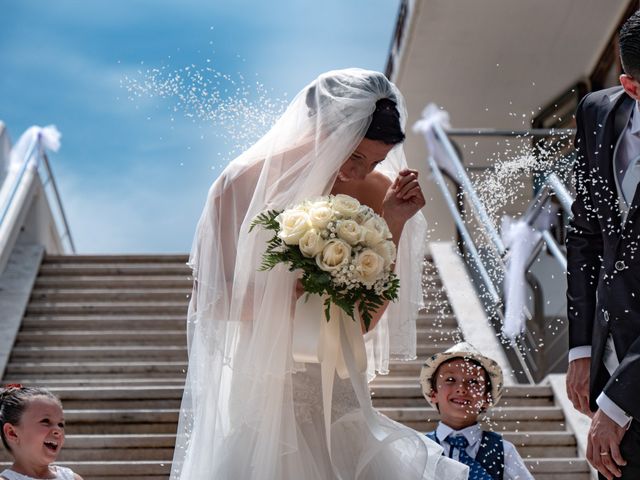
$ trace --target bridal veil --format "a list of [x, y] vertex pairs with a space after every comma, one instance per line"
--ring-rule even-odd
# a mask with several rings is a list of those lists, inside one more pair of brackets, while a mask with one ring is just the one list
[[[260, 471], [245, 478], [274, 478], [281, 457], [298, 449], [295, 424], [291, 377], [295, 369], [291, 349], [296, 275], [281, 265], [268, 272], [257, 271], [270, 233], [258, 230], [249, 233], [249, 224], [255, 215], [266, 209], [282, 209], [308, 198], [328, 194], [342, 164], [358, 146], [368, 128], [377, 99], [388, 98], [396, 102], [403, 127], [406, 121], [406, 109], [400, 91], [380, 73], [357, 69], [348, 69], [324, 73], [300, 92], [268, 133], [228, 165], [211, 187], [196, 233], [190, 259], [194, 281], [187, 322], [189, 360], [171, 479], [228, 479], [240, 460], [246, 473], [259, 464]], [[425, 219], [418, 213], [406, 224], [400, 245], [396, 269], [401, 281], [399, 300], [390, 305], [381, 321], [366, 337], [371, 378], [375, 372], [387, 373], [390, 358], [414, 359], [416, 346], [415, 318], [422, 301], [421, 277], [426, 231]], [[397, 145], [377, 168], [393, 180], [398, 172], [407, 166], [402, 145]], [[241, 459], [236, 448], [242, 444]]]

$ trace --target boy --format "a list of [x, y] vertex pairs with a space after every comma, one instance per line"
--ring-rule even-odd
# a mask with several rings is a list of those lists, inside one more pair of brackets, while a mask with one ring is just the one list
[[478, 416], [497, 403], [503, 392], [503, 376], [501, 368], [495, 361], [482, 355], [470, 344], [462, 342], [443, 352], [430, 357], [423, 365], [420, 378], [423, 394], [429, 403], [439, 411], [440, 421], [435, 431], [427, 433], [428, 437], [437, 442], [444, 448], [443, 454], [470, 466], [469, 478], [476, 480], [533, 480], [523, 461], [512, 444], [494, 432], [483, 431], [478, 423]]

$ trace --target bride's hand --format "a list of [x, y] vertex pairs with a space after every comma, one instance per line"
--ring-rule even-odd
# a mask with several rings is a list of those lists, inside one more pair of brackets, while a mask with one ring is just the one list
[[384, 217], [387, 222], [400, 223], [403, 225], [426, 204], [422, 191], [418, 182], [418, 171], [410, 169], [406, 169], [399, 172], [397, 177], [387, 191], [383, 203], [383, 213]]

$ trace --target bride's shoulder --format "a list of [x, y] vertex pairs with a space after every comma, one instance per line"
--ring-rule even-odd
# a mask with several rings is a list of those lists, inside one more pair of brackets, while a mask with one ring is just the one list
[[382, 210], [382, 203], [387, 191], [392, 183], [390, 179], [382, 173], [373, 170], [360, 184], [358, 190], [357, 198], [362, 203], [372, 208], [376, 213], [380, 214]]
[[392, 184], [392, 181], [385, 175], [376, 171], [372, 171], [366, 178], [364, 182], [366, 190], [375, 197], [380, 199], [381, 202], [387, 191]]

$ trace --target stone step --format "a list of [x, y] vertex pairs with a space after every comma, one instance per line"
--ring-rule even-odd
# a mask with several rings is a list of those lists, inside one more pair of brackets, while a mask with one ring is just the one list
[[[63, 463], [84, 478], [95, 480], [111, 480], [115, 478], [123, 479], [123, 472], [126, 472], [126, 478], [133, 480], [165, 480], [170, 473], [171, 461], [89, 461], [81, 462], [72, 461]], [[535, 476], [536, 480], [589, 480], [589, 470], [586, 460], [580, 460], [572, 458], [538, 459], [525, 459], [525, 463]], [[9, 467], [9, 462], [2, 462], [2, 468]]]
[[455, 335], [459, 333], [459, 330], [457, 326], [449, 326], [427, 325], [423, 325], [421, 326], [417, 326], [416, 331], [418, 335], [438, 337], [439, 336]]
[[162, 276], [158, 275], [150, 276], [118, 275], [66, 276], [41, 276], [37, 277], [34, 286], [35, 289], [42, 289], [51, 288], [64, 289], [95, 288], [112, 289], [133, 288], [137, 289], [144, 288], [186, 288], [191, 289], [193, 285], [193, 280], [189, 277], [182, 275], [176, 275]]
[[431, 298], [435, 298], [442, 299], [446, 300], [446, 293], [441, 285], [428, 285], [423, 289], [424, 297]]
[[[161, 460], [172, 458], [175, 441], [175, 435], [167, 434], [132, 434], [128, 435], [67, 435], [63, 451], [57, 461], [63, 464], [70, 461], [112, 460]], [[568, 457], [575, 456], [576, 445], [575, 438], [568, 432], [536, 432], [526, 433], [504, 432], [504, 438], [514, 444], [523, 458], [535, 458]], [[0, 455], [0, 461], [7, 461], [11, 459], [4, 449]]]
[[110, 345], [114, 346], [121, 345], [152, 345], [156, 346], [165, 345], [169, 346], [178, 345], [186, 345], [186, 332], [182, 330], [152, 330], [148, 331], [133, 329], [132, 330], [100, 331], [87, 330], [83, 331], [30, 331], [20, 332], [15, 343], [16, 347], [34, 346], [45, 344], [53, 345], [58, 344], [67, 346]]
[[107, 315], [105, 314], [114, 315], [121, 314], [130, 315], [147, 314], [182, 315], [186, 318], [188, 304], [185, 298], [185, 301], [177, 302], [128, 302], [124, 303], [108, 302], [93, 302], [89, 303], [63, 302], [30, 302], [27, 308], [26, 315], [31, 316], [43, 315], [47, 314], [52, 315], [85, 315], [90, 314]]
[[78, 400], [68, 400], [64, 401], [64, 409], [68, 409], [83, 410], [87, 409], [92, 410], [103, 410], [107, 409], [116, 410], [151, 410], [174, 409], [179, 410], [181, 405], [181, 398], [176, 399], [132, 399]]
[[452, 339], [443, 339], [438, 342], [434, 342], [427, 344], [418, 344], [416, 352], [418, 356], [428, 357], [445, 350], [453, 346], [456, 342]]
[[147, 330], [180, 330], [184, 331], [186, 328], [186, 314], [182, 316], [168, 317], [158, 317], [154, 316], [144, 317], [118, 316], [101, 317], [83, 316], [62, 316], [47, 318], [29, 317], [23, 320], [21, 327], [21, 332], [27, 332], [41, 330], [55, 331], [68, 330], [103, 330], [107, 329], [112, 330], [126, 329]]
[[453, 342], [454, 344], [462, 340], [462, 333], [456, 329], [444, 329], [434, 328], [430, 331], [426, 332], [421, 329], [417, 332], [417, 346], [428, 346], [431, 344], [444, 342], [449, 343]]
[[[499, 431], [515, 431], [519, 432], [530, 431], [567, 431], [562, 410], [558, 407], [511, 407], [503, 407], [499, 406], [491, 409], [485, 417], [481, 418], [483, 428]], [[378, 410], [394, 420], [421, 431], [427, 431], [432, 430], [436, 427], [439, 416], [436, 410], [428, 406], [421, 407], [391, 408], [385, 407]]]
[[[374, 398], [386, 398], [390, 399], [399, 398], [423, 398], [419, 381], [418, 375], [411, 377], [397, 377], [398, 380], [391, 376], [387, 377], [378, 376], [370, 385]], [[553, 394], [550, 387], [544, 386], [511, 386], [505, 388], [505, 391], [500, 401], [501, 404], [515, 401], [517, 398], [520, 402], [545, 403], [550, 402], [553, 398]]]
[[42, 263], [46, 265], [51, 264], [65, 264], [88, 263], [92, 264], [111, 263], [151, 263], [155, 264], [164, 263], [175, 263], [186, 264], [189, 258], [188, 254], [180, 253], [182, 254], [163, 254], [159, 255], [153, 254], [132, 254], [100, 255], [46, 255]]
[[116, 383], [121, 379], [134, 381], [133, 380], [155, 379], [157, 385], [165, 385], [182, 374], [182, 383], [184, 383], [186, 374], [178, 369], [171, 371], [152, 371], [152, 372], [132, 368], [125, 372], [115, 371], [92, 373], [68, 371], [67, 372], [49, 373], [42, 374], [38, 372], [18, 373], [8, 372], [3, 380], [4, 383], [14, 383], [35, 385], [42, 384], [58, 384], [74, 382], [74, 384], [85, 384], [89, 377], [97, 384], [103, 385]]
[[102, 303], [108, 301], [122, 302], [171, 301], [188, 301], [191, 294], [191, 288], [173, 288], [135, 289], [125, 288], [113, 289], [93, 288], [71, 289], [45, 288], [47, 289], [38, 288], [33, 291], [30, 300], [35, 303], [48, 302], [52, 303], [77, 302], [98, 302]]
[[5, 376], [12, 379], [21, 378], [47, 377], [53, 379], [74, 378], [91, 376], [95, 378], [108, 378], [115, 375], [133, 378], [143, 376], [174, 377], [186, 374], [187, 362], [154, 361], [150, 362], [79, 362], [34, 362], [8, 363]]
[[428, 273], [427, 275], [423, 275], [422, 278], [422, 285], [423, 285], [427, 288], [441, 288], [442, 286], [442, 280], [440, 280], [440, 276], [434, 273]]
[[47, 312], [37, 314], [31, 313], [27, 313], [23, 319], [23, 324], [29, 324], [33, 321], [72, 321], [76, 322], [80, 321], [95, 322], [123, 321], [133, 323], [141, 321], [186, 321], [186, 313], [182, 311], [178, 313], [156, 313], [158, 312], [132, 314], [126, 313], [111, 312], [99, 313], [71, 314]]
[[[120, 461], [127, 460], [161, 460], [165, 461], [172, 458], [175, 441], [175, 434], [131, 434], [127, 435], [117, 434], [108, 435], [100, 434], [93, 435], [67, 435], [64, 447], [58, 459], [58, 463], [65, 465], [70, 462], [100, 460]], [[10, 457], [3, 449], [0, 455], [0, 461], [9, 461]]]
[[174, 386], [141, 386], [119, 387], [115, 386], [113, 387], [93, 387], [89, 388], [67, 387], [52, 387], [51, 391], [57, 395], [64, 402], [70, 401], [107, 400], [125, 400], [138, 399], [145, 400], [149, 399], [160, 400], [158, 399], [170, 400], [181, 399], [183, 391], [182, 387]]
[[120, 435], [116, 434], [108, 435], [96, 435], [67, 435], [64, 448], [82, 449], [111, 448], [125, 449], [128, 448], [136, 448], [140, 446], [151, 447], [174, 447], [176, 438], [175, 434], [148, 434], [138, 435], [134, 434], [126, 435]]
[[75, 424], [66, 426], [66, 432], [73, 434], [93, 435], [100, 434], [133, 434], [137, 435], [154, 434], [175, 434], [176, 432], [178, 413], [176, 413], [175, 420], [168, 420], [165, 422], [159, 422], [151, 416], [147, 418], [140, 418], [139, 421], [124, 423], [109, 421], [101, 421], [93, 420], [87, 423]]
[[425, 314], [423, 313], [434, 315], [449, 316], [453, 314], [450, 304], [448, 303], [425, 301], [425, 307], [420, 310], [420, 314]]
[[[49, 389], [58, 396], [63, 403], [65, 411], [70, 410], [82, 411], [86, 410], [97, 411], [125, 410], [129, 411], [150, 410], [176, 410], [180, 408], [183, 390], [183, 385], [163, 386], [153, 385], [151, 386], [134, 386], [84, 387], [86, 388], [53, 386]], [[145, 446], [140, 443], [140, 447]]]
[[117, 461], [121, 462], [126, 461], [162, 461], [171, 463], [174, 451], [174, 446], [164, 447], [149, 447], [151, 448], [139, 447], [122, 449], [113, 447], [92, 449], [85, 448], [81, 449], [69, 449], [66, 443], [57, 460], [61, 465], [66, 465], [70, 462], [91, 461]]
[[[192, 284], [186, 255], [161, 256], [143, 255], [86, 256], [45, 257], [4, 381], [8, 383], [39, 384], [48, 387], [63, 400], [67, 425], [67, 441], [59, 460], [85, 477], [95, 480], [122, 478], [145, 480], [166, 480], [169, 473], [186, 369], [186, 311]], [[577, 459], [575, 437], [567, 432], [561, 410], [553, 405], [551, 387], [508, 387], [501, 402], [484, 421], [484, 425], [504, 434], [506, 439], [515, 444], [538, 479], [587, 480], [589, 472], [585, 462]], [[423, 278], [425, 305], [417, 321], [418, 359], [410, 362], [392, 362], [391, 375], [377, 378], [372, 384], [373, 402], [383, 413], [416, 429], [434, 429], [439, 415], [423, 399], [417, 377], [424, 359], [447, 348], [460, 338], [457, 324], [434, 265], [427, 262]]]
[[112, 346], [84, 345], [82, 346], [17, 346], [12, 350], [10, 361], [18, 363], [36, 361], [43, 358], [57, 362], [70, 362], [79, 361], [95, 363], [103, 361], [112, 361], [116, 360], [125, 361], [179, 361], [187, 363], [187, 346], [163, 345], [120, 345]]
[[416, 320], [416, 324], [417, 328], [458, 328], [456, 317], [453, 314], [429, 313], [423, 310], [419, 314]]
[[65, 422], [71, 429], [81, 425], [115, 424], [170, 424], [175, 428], [178, 420], [179, 410], [175, 408], [169, 409], [73, 409], [65, 408]]
[[422, 366], [424, 362], [428, 357], [426, 356], [419, 356], [416, 360], [402, 361], [390, 361], [389, 368], [391, 375], [397, 375], [411, 377], [415, 378], [417, 380], [419, 377]]
[[573, 457], [567, 458], [535, 458], [525, 459], [525, 464], [532, 473], [536, 480], [591, 480], [590, 473], [588, 464], [586, 460]]
[[85, 377], [61, 379], [43, 378], [34, 377], [34, 378], [11, 382], [7, 381], [7, 383], [21, 383], [26, 386], [41, 386], [52, 389], [59, 388], [71, 388], [90, 387], [94, 388], [105, 387], [133, 387], [138, 386], [143, 387], [151, 387], [174, 386], [183, 389], [185, 381], [185, 376], [141, 378], [129, 378], [116, 376], [109, 378], [89, 378]]
[[83, 276], [94, 275], [98, 276], [113, 275], [157, 276], [163, 276], [176, 275], [189, 277], [191, 274], [191, 269], [185, 265], [175, 264], [170, 263], [166, 264], [142, 264], [116, 263], [94, 264], [70, 263], [68, 264], [43, 264], [39, 271], [39, 276]]

